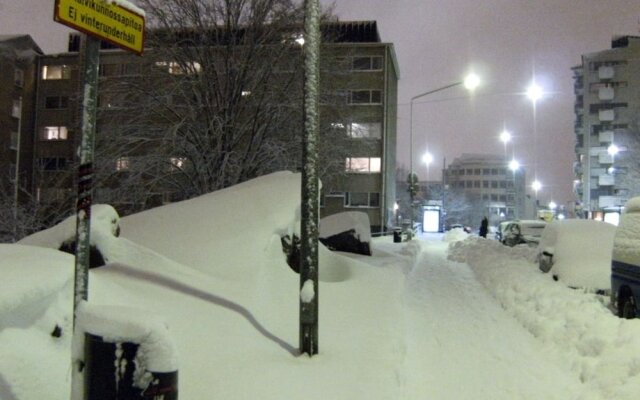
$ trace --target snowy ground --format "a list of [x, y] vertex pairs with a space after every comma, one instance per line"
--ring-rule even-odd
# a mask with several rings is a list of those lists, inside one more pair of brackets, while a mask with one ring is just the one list
[[[320, 317], [320, 354], [312, 358], [297, 355], [299, 278], [285, 263], [278, 237], [295, 230], [299, 197], [299, 175], [279, 173], [196, 199], [129, 216], [121, 221], [122, 237], [107, 242], [109, 266], [91, 270], [89, 303], [140, 307], [167, 321], [178, 353], [180, 398], [185, 399], [418, 399], [636, 399], [640, 389], [640, 320], [620, 320], [608, 310], [606, 298], [569, 289], [536, 270], [528, 248], [509, 248], [487, 239], [431, 235], [409, 243], [393, 243], [391, 236], [373, 239], [373, 257], [321, 252]], [[21, 245], [0, 245], [0, 400], [68, 399], [70, 387], [70, 323], [73, 258], [57, 251]], [[39, 245], [50, 246], [52, 232], [40, 234]], [[63, 328], [60, 339], [50, 335], [56, 324]]]

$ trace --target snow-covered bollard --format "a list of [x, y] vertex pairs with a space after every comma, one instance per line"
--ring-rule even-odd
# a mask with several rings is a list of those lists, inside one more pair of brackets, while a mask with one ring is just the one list
[[137, 399], [178, 400], [178, 374], [176, 350], [166, 324], [160, 320], [149, 315], [149, 311], [121, 306], [102, 306], [83, 303], [78, 311], [73, 342], [73, 373], [83, 375], [74, 381], [72, 400], [130, 400]]

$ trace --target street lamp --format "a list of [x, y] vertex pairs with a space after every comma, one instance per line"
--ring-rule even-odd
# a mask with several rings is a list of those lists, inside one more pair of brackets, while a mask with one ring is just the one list
[[534, 82], [533, 82], [528, 88], [526, 93], [528, 98], [531, 100], [535, 103], [536, 102], [543, 97], [544, 93], [543, 89], [538, 85]]
[[532, 190], [533, 189], [537, 196], [538, 191], [541, 190], [542, 186], [541, 182], [537, 180], [534, 180], [531, 185]]
[[[413, 150], [413, 107], [415, 100], [438, 92], [458, 86], [464, 86], [467, 90], [472, 91], [480, 85], [480, 77], [472, 73], [467, 75], [464, 80], [452, 83], [439, 88], [435, 89], [416, 95], [410, 99], [410, 141], [409, 145], [410, 151], [410, 168], [409, 185], [413, 185], [414, 177]], [[409, 240], [413, 237], [413, 226], [415, 217], [414, 214], [414, 190], [410, 186], [409, 190], [410, 194], [410, 224], [408, 235]]]
[[512, 137], [511, 133], [508, 130], [504, 129], [500, 134], [500, 139], [505, 145], [510, 141]]
[[515, 172], [520, 168], [520, 164], [517, 160], [513, 159], [509, 162], [509, 169], [514, 172]]

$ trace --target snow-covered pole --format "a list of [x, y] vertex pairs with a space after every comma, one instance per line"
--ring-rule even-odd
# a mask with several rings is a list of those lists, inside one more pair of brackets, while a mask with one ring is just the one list
[[78, 304], [88, 299], [88, 276], [90, 253], [90, 224], [92, 197], [93, 162], [96, 121], [96, 112], [100, 40], [91, 36], [85, 35], [84, 64], [83, 101], [81, 109], [82, 118], [81, 127], [82, 135], [79, 150], [78, 191], [77, 203], [75, 272], [74, 287], [74, 327]]
[[319, 94], [320, 84], [319, 80], [320, 36], [320, 13], [318, 0], [305, 0], [304, 38], [304, 127], [301, 196], [301, 246], [300, 269], [300, 352], [311, 356], [318, 353], [318, 235], [319, 213], [319, 183], [317, 167], [318, 158], [319, 106]]

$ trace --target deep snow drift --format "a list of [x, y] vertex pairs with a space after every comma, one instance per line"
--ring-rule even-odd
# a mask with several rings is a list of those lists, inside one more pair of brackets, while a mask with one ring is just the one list
[[[177, 355], [180, 399], [371, 399], [460, 398], [496, 400], [551, 398], [635, 399], [640, 391], [640, 320], [619, 320], [606, 308], [607, 298], [574, 291], [537, 271], [534, 251], [526, 247], [507, 248], [493, 241], [455, 233], [431, 242], [393, 243], [391, 236], [372, 240], [373, 257], [333, 253], [321, 247], [320, 322], [320, 354], [312, 358], [298, 355], [299, 276], [286, 265], [279, 235], [296, 231], [299, 200], [299, 174], [277, 173], [199, 198], [151, 210], [120, 220], [121, 236], [106, 235], [108, 266], [90, 270], [89, 304], [136, 307], [167, 322]], [[73, 257], [55, 250], [21, 245], [1, 245], [0, 256], [0, 400], [69, 399], [70, 386], [71, 338], [70, 330], [73, 269]], [[53, 230], [30, 239], [32, 244], [55, 247]], [[57, 325], [62, 336], [51, 336]]]

